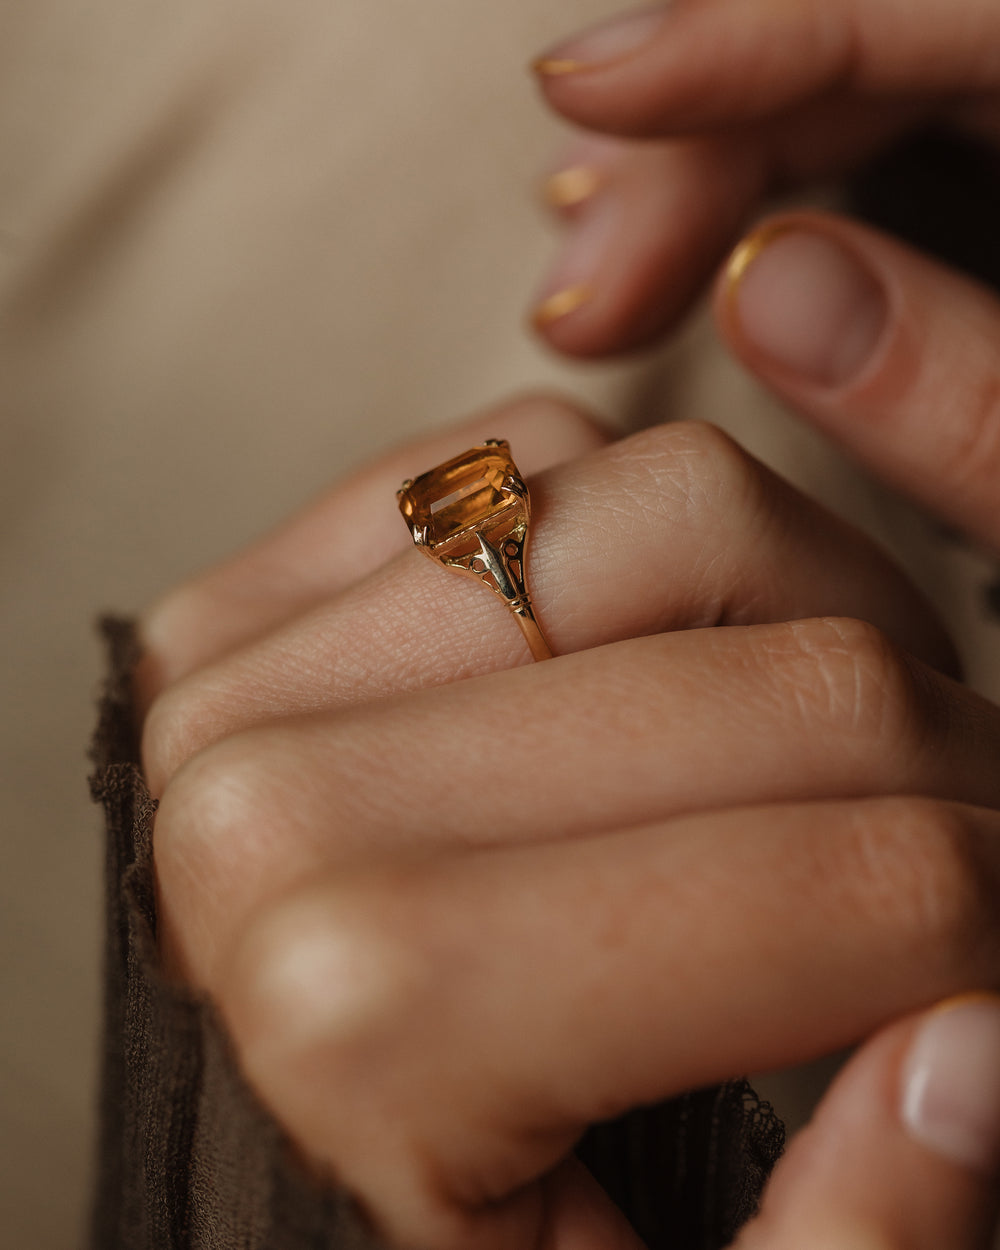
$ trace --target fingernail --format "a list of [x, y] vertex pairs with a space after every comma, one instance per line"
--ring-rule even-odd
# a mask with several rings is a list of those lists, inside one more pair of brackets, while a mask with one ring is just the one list
[[550, 271], [534, 309], [533, 320], [537, 328], [544, 328], [576, 312], [595, 298], [599, 273], [610, 248], [614, 247], [620, 232], [621, 218], [619, 197], [609, 188], [586, 204], [574, 217], [561, 253]]
[[591, 300], [593, 291], [589, 284], [581, 283], [557, 291], [550, 295], [541, 299], [536, 305], [532, 314], [532, 320], [537, 327], [544, 328], [576, 311]]
[[623, 58], [646, 44], [664, 22], [667, 6], [658, 5], [653, 8], [647, 6], [602, 23], [548, 51], [536, 60], [532, 67], [536, 73], [546, 77], [560, 76], [579, 72]]
[[730, 259], [726, 273], [728, 310], [743, 341], [779, 368], [807, 384], [822, 387], [841, 387], [857, 376], [875, 352], [888, 319], [888, 300], [882, 284], [854, 252], [830, 235], [802, 226], [762, 229], [739, 245]]
[[1000, 998], [990, 994], [954, 1000], [929, 1016], [916, 1035], [903, 1066], [901, 1117], [909, 1134], [935, 1152], [976, 1171], [994, 1175], [1000, 1168]]
[[562, 211], [574, 209], [586, 203], [612, 181], [614, 174], [629, 146], [621, 139], [589, 133], [576, 136], [545, 169], [540, 188], [543, 199], [549, 207]]
[[561, 210], [575, 208], [591, 199], [601, 187], [603, 179], [598, 169], [585, 165], [575, 165], [561, 170], [547, 178], [542, 187], [543, 198], [549, 206]]

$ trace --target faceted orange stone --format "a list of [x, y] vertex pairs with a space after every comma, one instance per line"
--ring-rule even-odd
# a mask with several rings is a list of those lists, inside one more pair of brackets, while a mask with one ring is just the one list
[[418, 477], [400, 494], [400, 508], [407, 521], [426, 531], [430, 545], [439, 545], [501, 513], [510, 503], [502, 489], [505, 478], [516, 471], [506, 446], [475, 448]]

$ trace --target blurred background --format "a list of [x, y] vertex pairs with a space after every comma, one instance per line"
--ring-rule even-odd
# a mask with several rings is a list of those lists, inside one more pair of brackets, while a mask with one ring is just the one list
[[[546, 42], [615, 6], [606, 0], [473, 6], [454, 0], [274, 4], [271, 0], [94, 0], [15, 0], [0, 7], [0, 787], [0, 956], [4, 1001], [0, 1027], [0, 1227], [4, 1244], [40, 1250], [81, 1244], [87, 1207], [100, 1001], [102, 828], [88, 798], [86, 750], [101, 663], [93, 622], [103, 609], [131, 613], [183, 575], [232, 551], [362, 459], [406, 431], [455, 419], [524, 384], [560, 380], [575, 372], [542, 355], [523, 328], [523, 311], [547, 253], [548, 235], [531, 191], [558, 133], [536, 100], [525, 64]], [[597, 390], [614, 393], [622, 369], [602, 370]], [[593, 393], [590, 370], [576, 389]]]
[[[523, 386], [557, 383], [626, 426], [682, 415], [716, 420], [823, 498], [848, 498], [856, 515], [906, 559], [913, 525], [806, 432], [775, 410], [716, 352], [699, 318], [667, 352], [627, 365], [566, 366], [542, 352], [523, 327], [524, 310], [553, 244], [532, 190], [562, 138], [537, 101], [524, 66], [549, 41], [620, 7], [614, 0], [511, 0], [488, 6], [448, 0], [276, 4], [273, 0], [91, 0], [11, 0], [0, 8], [0, 657], [3, 674], [0, 722], [0, 933], [4, 1004], [0, 1035], [0, 1221], [5, 1244], [39, 1250], [82, 1244], [92, 1159], [94, 1084], [100, 1009], [101, 827], [88, 799], [86, 751], [101, 663], [92, 622], [103, 609], [131, 613], [176, 580], [233, 550], [399, 434], [455, 419]], [[975, 618], [976, 557], [963, 555], [968, 579], [923, 553], [920, 572], [963, 631]]]

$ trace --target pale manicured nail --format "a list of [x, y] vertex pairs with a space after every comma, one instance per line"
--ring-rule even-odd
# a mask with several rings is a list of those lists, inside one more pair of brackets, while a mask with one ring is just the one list
[[859, 374], [876, 349], [888, 320], [888, 298], [879, 280], [853, 251], [829, 234], [795, 225], [784, 228], [764, 229], [746, 239], [732, 254], [727, 271], [729, 312], [743, 341], [783, 371], [809, 385], [832, 388], [847, 384]]
[[926, 1019], [912, 1042], [902, 1070], [901, 1117], [909, 1135], [942, 1156], [978, 1172], [994, 1175], [1000, 1170], [1000, 998], [989, 994], [948, 1002]]
[[620, 219], [618, 197], [607, 192], [583, 206], [567, 233], [565, 244], [543, 287], [532, 316], [535, 326], [542, 329], [575, 313], [591, 302], [595, 294], [597, 278], [605, 256], [617, 237]]
[[588, 202], [611, 182], [628, 149], [628, 144], [621, 139], [587, 132], [576, 136], [545, 169], [540, 187], [542, 197], [548, 206], [560, 211], [572, 210]]
[[592, 299], [593, 289], [589, 284], [581, 283], [557, 291], [539, 301], [533, 310], [532, 319], [536, 326], [543, 329], [577, 311]]
[[591, 199], [598, 191], [604, 181], [599, 170], [586, 165], [575, 165], [559, 171], [547, 178], [542, 187], [543, 198], [550, 207], [560, 210], [565, 210], [575, 208]]
[[542, 76], [551, 77], [575, 73], [624, 58], [647, 43], [661, 27], [666, 17], [667, 6], [658, 5], [653, 7], [646, 6], [602, 23], [546, 52], [533, 63], [533, 70]]

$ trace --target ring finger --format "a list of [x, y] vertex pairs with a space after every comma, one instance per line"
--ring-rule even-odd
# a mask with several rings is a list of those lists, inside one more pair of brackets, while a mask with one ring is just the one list
[[[557, 655], [662, 631], [720, 624], [763, 623], [823, 615], [852, 616], [875, 623], [896, 643], [938, 667], [954, 667], [952, 648], [922, 597], [883, 554], [857, 532], [809, 501], [712, 427], [690, 422], [654, 428], [542, 475], [533, 485], [534, 538], [530, 581], [539, 618]], [[207, 745], [242, 728], [283, 717], [344, 707], [522, 664], [529, 653], [517, 625], [490, 594], [444, 572], [411, 550], [338, 596], [323, 602], [261, 640], [236, 651], [169, 688], [153, 705], [145, 726], [144, 759], [153, 793], [159, 793], [182, 762]]]

